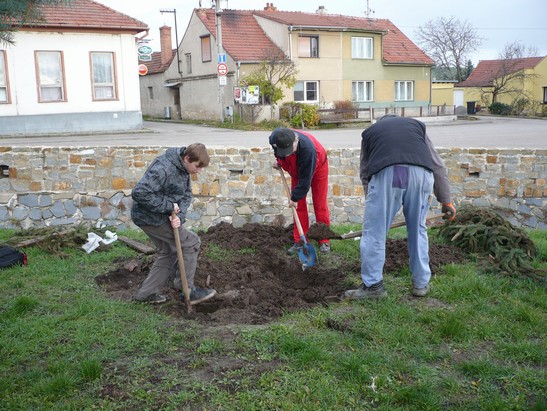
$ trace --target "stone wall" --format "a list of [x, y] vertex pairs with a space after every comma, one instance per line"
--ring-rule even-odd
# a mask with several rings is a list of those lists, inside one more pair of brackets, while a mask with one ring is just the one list
[[[165, 147], [0, 147], [0, 228], [52, 226], [79, 224], [95, 225], [99, 223], [120, 228], [134, 227], [130, 218], [131, 190], [154, 158], [165, 151]], [[292, 222], [279, 173], [271, 167], [273, 156], [270, 148], [213, 148], [209, 148], [212, 163], [201, 175], [192, 177], [192, 190], [196, 199], [188, 213], [187, 226], [194, 228], [205, 228], [225, 220], [238, 227], [247, 222], [269, 223], [282, 221], [287, 224]], [[438, 149], [449, 170], [455, 205], [495, 206], [506, 210], [508, 219], [516, 225], [543, 229], [547, 228], [547, 150], [463, 149], [444, 149]], [[329, 149], [330, 171], [329, 203], [332, 223], [361, 223], [364, 201], [358, 173], [359, 149]], [[438, 210], [438, 204], [434, 201], [432, 207]]]

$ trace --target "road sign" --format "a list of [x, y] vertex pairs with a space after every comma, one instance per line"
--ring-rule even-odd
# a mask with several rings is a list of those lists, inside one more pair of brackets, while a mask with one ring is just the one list
[[226, 63], [226, 54], [224, 53], [222, 53], [217, 55], [217, 61], [218, 59], [217, 63]]
[[219, 85], [227, 85], [227, 77], [225, 76], [221, 76], [217, 77], [219, 78]]
[[153, 51], [151, 47], [147, 45], [143, 45], [138, 48], [138, 53], [140, 54], [144, 54], [148, 55], [152, 53], [152, 51]]
[[138, 67], [139, 74], [143, 76], [147, 74], [148, 73], [148, 69], [146, 65], [144, 64], [140, 64]]
[[224, 63], [219, 63], [217, 67], [217, 71], [220, 76], [226, 76], [228, 72], [228, 68], [226, 64]]
[[149, 54], [139, 54], [139, 61], [150, 61], [152, 60], [152, 56]]

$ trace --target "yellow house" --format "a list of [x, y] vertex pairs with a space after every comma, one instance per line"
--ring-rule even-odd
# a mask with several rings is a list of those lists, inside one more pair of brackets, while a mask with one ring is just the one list
[[481, 61], [466, 80], [455, 85], [455, 93], [462, 93], [464, 102], [475, 102], [487, 107], [494, 102], [502, 103], [513, 106], [524, 103], [523, 111], [533, 114], [542, 113], [547, 102], [547, 56], [500, 60], [485, 60]]
[[[242, 79], [253, 71], [271, 53], [280, 54], [294, 62], [298, 71], [295, 87], [284, 90], [284, 99], [277, 104], [290, 101], [312, 104], [324, 108], [330, 108], [335, 101], [348, 100], [361, 107], [421, 107], [431, 104], [431, 68], [434, 62], [389, 20], [345, 16], [328, 14], [321, 6], [315, 13], [279, 10], [271, 3], [267, 3], [263, 10], [195, 9], [179, 48], [179, 54], [185, 58], [180, 77], [172, 67], [162, 75], [166, 84], [175, 84], [180, 90], [181, 118], [214, 118], [225, 108], [244, 105], [236, 96]], [[219, 77], [218, 65], [226, 64], [227, 72]], [[175, 73], [176, 82], [167, 78], [169, 73]], [[222, 46], [216, 36], [219, 26]], [[157, 93], [165, 93], [164, 87], [157, 87]], [[141, 96], [148, 97], [145, 89]], [[177, 65], [173, 59], [171, 66]]]

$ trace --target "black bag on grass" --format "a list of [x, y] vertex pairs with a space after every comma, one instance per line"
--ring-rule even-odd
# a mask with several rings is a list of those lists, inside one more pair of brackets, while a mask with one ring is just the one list
[[0, 269], [6, 268], [17, 265], [27, 265], [27, 255], [24, 253], [10, 246], [0, 245]]

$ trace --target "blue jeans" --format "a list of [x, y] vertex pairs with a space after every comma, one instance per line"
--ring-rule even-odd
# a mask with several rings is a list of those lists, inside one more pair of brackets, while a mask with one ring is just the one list
[[368, 191], [365, 202], [365, 209], [360, 247], [361, 261], [361, 275], [364, 285], [369, 287], [383, 279], [383, 268], [385, 261], [386, 236], [395, 216], [402, 206], [408, 233], [407, 241], [413, 287], [422, 288], [428, 285], [431, 275], [431, 271], [429, 266], [428, 241], [426, 221], [434, 182], [433, 173], [419, 166], [403, 165], [395, 165], [386, 168], [373, 175], [368, 185]]

